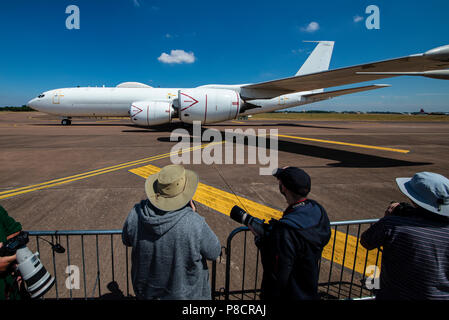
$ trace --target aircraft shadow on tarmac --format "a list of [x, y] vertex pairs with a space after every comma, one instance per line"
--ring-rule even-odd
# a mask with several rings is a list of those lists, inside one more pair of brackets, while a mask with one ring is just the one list
[[[361, 168], [378, 168], [399, 167], [416, 166], [431, 165], [434, 163], [426, 162], [416, 162], [396, 159], [380, 156], [361, 153], [353, 151], [334, 149], [328, 147], [312, 145], [286, 140], [278, 139], [278, 151], [282, 152], [330, 160], [336, 162], [327, 164], [327, 166], [334, 167]], [[157, 140], [161, 142], [169, 142], [173, 143], [177, 141], [170, 141], [170, 137], [159, 137]], [[248, 138], [245, 136], [243, 141], [246, 146], [248, 145]], [[268, 137], [266, 143], [267, 148], [270, 146], [269, 139]], [[224, 139], [224, 132], [220, 131], [223, 141]], [[235, 138], [234, 143], [239, 141]], [[204, 142], [214, 142], [212, 141], [201, 141]]]
[[[396, 159], [350, 151], [344, 150], [334, 149], [327, 147], [313, 145], [278, 139], [278, 151], [283, 152], [335, 161], [335, 163], [330, 163], [326, 166], [337, 167], [360, 168], [381, 168], [396, 167], [419, 166], [434, 164], [429, 162], [416, 162]], [[106, 123], [84, 123], [72, 124], [72, 126], [126, 126], [133, 129], [123, 130], [121, 132], [136, 133], [146, 133], [165, 132], [169, 133], [178, 128], [184, 128], [191, 132], [191, 127], [180, 122], [176, 122], [168, 125], [155, 126], [151, 128], [141, 128], [132, 124], [114, 123], [116, 124]], [[298, 126], [322, 128], [333, 129], [345, 129], [347, 128], [325, 127], [285, 123], [275, 124], [277, 125]], [[172, 142], [169, 137], [159, 137], [157, 141], [166, 142]], [[47, 126], [50, 124], [33, 124], [37, 126]], [[248, 140], [246, 137], [243, 144], [248, 145]], [[223, 141], [224, 139], [224, 132], [220, 131]], [[202, 133], [209, 128], [202, 127]], [[268, 138], [265, 145], [269, 146], [269, 140]], [[262, 126], [276, 126], [274, 125], [264, 124]], [[227, 124], [219, 126], [235, 126]], [[49, 125], [60, 126], [60, 124], [51, 124]]]
[[[266, 124], [268, 123], [260, 124], [252, 124], [248, 123], [242, 124], [234, 124], [228, 123], [222, 124], [220, 123], [215, 125], [218, 127], [277, 127], [288, 126], [293, 127], [316, 128], [320, 129], [343, 130], [352, 130], [349, 128], [339, 127], [325, 126], [321, 126], [309, 125], [294, 123], [280, 123]], [[181, 123], [172, 123], [168, 125], [166, 124], [157, 126], [153, 126], [150, 128], [144, 128], [133, 125], [126, 125], [135, 129], [126, 130], [122, 130], [122, 132], [127, 133], [147, 133], [156, 131], [161, 132], [169, 132], [175, 129], [179, 128], [183, 128], [188, 129], [188, 125]], [[215, 128], [213, 127], [203, 126], [202, 129]]]
[[[180, 123], [165, 124], [161, 125], [153, 126], [150, 128], [145, 128], [137, 126], [133, 124], [118, 123], [94, 123], [74, 122], [69, 126], [76, 127], [114, 127], [121, 126], [133, 128], [134, 129], [130, 129], [122, 130], [122, 132], [127, 133], [141, 133], [159, 131], [169, 131], [173, 130], [177, 128], [182, 128], [186, 127], [184, 124]], [[352, 130], [349, 128], [339, 127], [310, 125], [295, 123], [276, 123], [250, 124], [252, 123], [238, 124], [226, 123], [222, 124], [220, 123], [215, 126], [224, 127], [290, 127], [313, 128], [321, 129], [340, 130]], [[50, 127], [48, 126], [58, 127], [63, 126], [59, 123], [40, 123], [38, 124], [32, 124], [32, 126], [41, 126]], [[207, 126], [203, 128], [207, 128]]]
[[[132, 124], [116, 123], [87, 123], [79, 122], [77, 123], [73, 123], [69, 126], [72, 127], [113, 127], [122, 126], [131, 127], [135, 128], [136, 126]], [[42, 123], [38, 124], [30, 124], [33, 126], [38, 126], [51, 127], [49, 126], [57, 127], [61, 127], [63, 126], [59, 123]]]
[[294, 127], [315, 128], [322, 129], [343, 130], [352, 130], [349, 128], [328, 126], [326, 126], [308, 125], [296, 123], [271, 123], [273, 124], [265, 123], [261, 124], [257, 123], [252, 124], [247, 122], [243, 124], [233, 124], [231, 123], [219, 124], [216, 126], [223, 127], [256, 127], [254, 126], [261, 127]]

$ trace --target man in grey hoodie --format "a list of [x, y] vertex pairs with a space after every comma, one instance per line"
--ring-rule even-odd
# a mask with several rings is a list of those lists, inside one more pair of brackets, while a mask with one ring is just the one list
[[122, 240], [125, 245], [132, 247], [132, 268], [131, 272], [133, 288], [138, 299], [159, 299], [178, 300], [182, 299], [197, 300], [211, 299], [211, 291], [209, 283], [209, 274], [206, 260], [214, 260], [219, 257], [221, 250], [220, 242], [203, 218], [196, 211], [192, 199], [198, 184], [198, 176], [193, 172], [179, 165], [170, 165], [165, 167], [158, 173], [147, 178], [145, 187], [148, 198], [135, 205], [129, 214], [123, 227]]

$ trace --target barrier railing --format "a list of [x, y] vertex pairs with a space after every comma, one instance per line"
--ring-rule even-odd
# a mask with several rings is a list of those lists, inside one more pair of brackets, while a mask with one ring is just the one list
[[[55, 284], [44, 298], [67, 299], [133, 299], [134, 295], [131, 283], [130, 266], [130, 249], [122, 244], [121, 230], [74, 230], [72, 231], [30, 231], [30, 249], [39, 251], [42, 263], [55, 278]], [[324, 251], [320, 264], [319, 293], [323, 299], [348, 299], [372, 297], [372, 291], [365, 287], [366, 274], [376, 277], [379, 269], [372, 266], [380, 266], [381, 255], [378, 250], [367, 251], [359, 245], [359, 239], [362, 232], [377, 219], [336, 222], [331, 223], [332, 237]], [[231, 232], [227, 239], [226, 244], [218, 261], [210, 262], [212, 299], [246, 300], [259, 298], [263, 269], [261, 264], [260, 253], [254, 243], [252, 235], [247, 227], [240, 227]], [[45, 250], [45, 245], [50, 249], [57, 244], [65, 248], [65, 253], [57, 253], [57, 250]]]
[[[39, 252], [41, 261], [46, 268], [55, 278], [55, 285], [44, 297], [49, 298], [89, 299], [96, 298], [115, 299], [132, 298], [129, 271], [129, 248], [122, 244], [121, 236], [122, 230], [70, 230], [68, 231], [30, 231], [30, 240], [29, 247], [33, 249], [33, 241], [35, 245], [34, 249]], [[43, 241], [54, 245], [58, 244], [65, 249], [65, 253], [58, 253], [54, 250], [43, 250]], [[125, 287], [125, 292], [120, 289]]]
[[[319, 284], [319, 295], [324, 299], [348, 299], [373, 298], [373, 291], [365, 287], [366, 281], [379, 276], [380, 264], [380, 250], [366, 251], [360, 244], [360, 236], [371, 224], [375, 223], [379, 219], [359, 220], [335, 222], [331, 223], [332, 237], [325, 249], [319, 264], [320, 271]], [[263, 270], [260, 263], [260, 253], [254, 243], [252, 234], [248, 237], [249, 228], [241, 227], [234, 230], [228, 237], [225, 250], [226, 256], [225, 283], [223, 289], [215, 292], [215, 299], [258, 299], [259, 297]], [[240, 249], [234, 253], [235, 241], [241, 242], [236, 246]], [[371, 278], [366, 277], [367, 273]]]

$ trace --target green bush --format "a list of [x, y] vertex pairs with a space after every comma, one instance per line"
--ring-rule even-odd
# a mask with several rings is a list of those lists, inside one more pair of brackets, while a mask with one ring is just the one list
[[24, 112], [37, 111], [33, 109], [32, 108], [25, 105], [24, 105], [20, 107], [9, 106], [1, 107], [0, 106], [0, 111], [5, 111], [20, 112]]

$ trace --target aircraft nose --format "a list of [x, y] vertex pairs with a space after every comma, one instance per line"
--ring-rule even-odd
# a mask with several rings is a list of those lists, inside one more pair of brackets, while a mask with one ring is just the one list
[[36, 110], [37, 110], [37, 98], [35, 98], [31, 100], [27, 103], [27, 106], [32, 108]]

